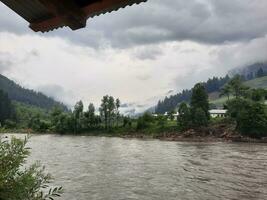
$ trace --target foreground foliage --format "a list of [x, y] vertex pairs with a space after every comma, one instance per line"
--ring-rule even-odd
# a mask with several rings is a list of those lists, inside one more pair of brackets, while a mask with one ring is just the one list
[[33, 164], [26, 168], [25, 166], [26, 160], [30, 153], [29, 148], [26, 147], [27, 139], [23, 140], [12, 138], [11, 141], [4, 140], [0, 138], [0, 200], [48, 200], [48, 199], [52, 200], [56, 197], [59, 197], [62, 193], [62, 187], [49, 188], [49, 184], [51, 183], [52, 179], [51, 175], [44, 172], [44, 167], [37, 162]]

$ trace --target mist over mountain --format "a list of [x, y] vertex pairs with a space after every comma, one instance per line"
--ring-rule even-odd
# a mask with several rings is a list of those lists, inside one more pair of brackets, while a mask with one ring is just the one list
[[22, 87], [13, 81], [4, 76], [0, 74], [0, 90], [2, 90], [7, 93], [8, 93], [8, 95], [11, 100], [30, 105], [39, 107], [48, 110], [54, 107], [54, 106], [58, 106], [62, 108], [62, 109], [66, 111], [69, 109], [63, 103], [56, 101], [52, 98], [45, 95], [43, 93], [34, 91], [35, 90], [26, 89]]
[[237, 74], [241, 75], [242, 76], [247, 80], [250, 80], [259, 76], [260, 76], [260, 72], [261, 73], [267, 74], [267, 62], [258, 62], [256, 63], [242, 67], [235, 68], [233, 69], [228, 72], [228, 75], [232, 77], [233, 76]]

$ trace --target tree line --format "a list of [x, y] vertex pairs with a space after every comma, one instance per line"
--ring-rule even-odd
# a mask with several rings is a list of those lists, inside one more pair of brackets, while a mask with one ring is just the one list
[[50, 114], [50, 122], [46, 122], [41, 120], [38, 116], [33, 117], [32, 121], [29, 125], [29, 127], [35, 130], [40, 131], [44, 131], [48, 129], [60, 133], [72, 133], [76, 134], [89, 131], [99, 130], [101, 129], [110, 130], [117, 127], [122, 124], [123, 118], [119, 111], [121, 102], [118, 98], [116, 99], [112, 96], [107, 95], [102, 98], [100, 107], [98, 113], [93, 103], [90, 103], [86, 110], [82, 101], [78, 101], [75, 105], [73, 111], [68, 112], [64, 112], [60, 107], [54, 107]]
[[[267, 90], [259, 88], [260, 89], [252, 89], [244, 85], [241, 76], [237, 75], [226, 84], [221, 90], [221, 95], [224, 95], [228, 97], [228, 99], [224, 106], [225, 109], [227, 109], [227, 118], [231, 122], [235, 123], [236, 129], [239, 132], [243, 135], [251, 137], [259, 138], [267, 136], [267, 107], [265, 103], [267, 99]], [[178, 125], [184, 130], [192, 128], [196, 128], [208, 126], [210, 119], [209, 112], [209, 108], [208, 95], [203, 84], [199, 83], [194, 86], [189, 107], [185, 102], [180, 104], [179, 109]], [[234, 98], [230, 98], [231, 95]]]

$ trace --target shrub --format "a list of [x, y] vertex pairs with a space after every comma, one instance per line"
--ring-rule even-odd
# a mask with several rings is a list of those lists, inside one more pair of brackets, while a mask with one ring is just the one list
[[181, 103], [179, 107], [179, 115], [177, 121], [178, 119], [178, 124], [181, 129], [181, 130], [185, 130], [189, 128], [192, 124], [190, 109], [188, 107], [186, 103]]
[[166, 127], [167, 123], [167, 118], [164, 116], [158, 116], [157, 121], [157, 125], [162, 129]]
[[23, 140], [12, 138], [11, 141], [3, 141], [0, 137], [0, 199], [3, 200], [48, 200], [48, 199], [52, 200], [56, 197], [59, 197], [62, 193], [62, 188], [49, 188], [48, 184], [51, 183], [51, 175], [45, 173], [44, 168], [38, 163], [34, 164], [25, 169], [24, 166], [26, 159], [30, 154], [29, 149], [25, 147], [27, 139]]
[[258, 138], [267, 136], [267, 119], [266, 106], [263, 104], [259, 102], [255, 102], [245, 99], [238, 98], [232, 100], [227, 103], [228, 110], [228, 114], [230, 118], [234, 119], [237, 125], [236, 124], [236, 129], [243, 135]]
[[154, 121], [154, 119], [152, 115], [148, 113], [144, 113], [144, 115], [138, 118], [137, 123], [137, 130], [140, 130], [145, 129], [150, 127], [150, 126]]
[[205, 112], [202, 108], [197, 108], [193, 115], [193, 125], [196, 127], [200, 127], [207, 126], [208, 124], [208, 120], [207, 116]]
[[267, 135], [267, 116], [264, 105], [259, 103], [251, 103], [245, 107], [239, 112], [236, 121], [237, 119], [237, 129], [244, 135], [257, 138], [266, 137]]

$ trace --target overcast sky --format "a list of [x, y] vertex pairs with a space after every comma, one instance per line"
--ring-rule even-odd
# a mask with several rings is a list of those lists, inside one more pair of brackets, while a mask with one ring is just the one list
[[155, 104], [159, 99], [168, 94], [175, 93], [185, 88], [189, 88], [198, 81], [202, 81], [213, 76], [223, 76], [231, 68], [267, 60], [267, 0], [149, 0], [147, 2], [87, 20], [87, 28], [73, 32], [68, 27], [44, 34], [35, 33], [28, 28], [28, 23], [21, 18], [0, 2], [0, 73], [9, 77], [25, 87], [41, 91], [69, 105], [73, 105], [76, 101], [81, 99], [87, 104], [93, 101], [97, 106], [103, 95], [109, 94], [120, 98], [123, 103], [127, 103], [138, 111]]

